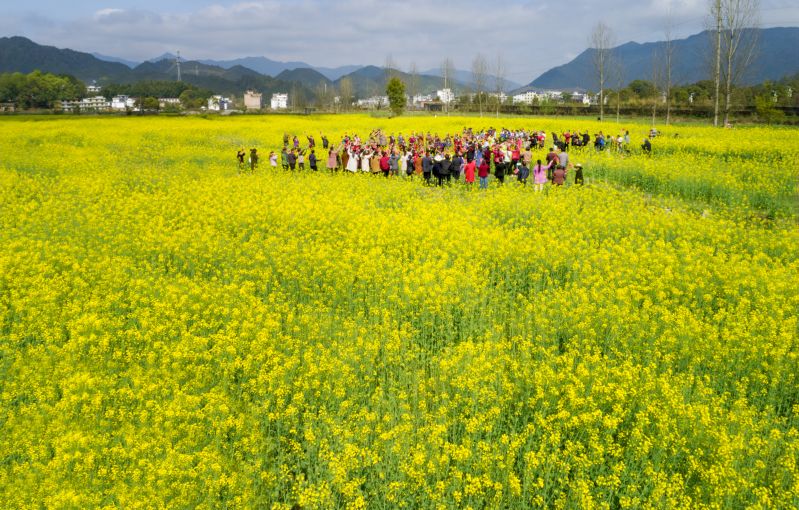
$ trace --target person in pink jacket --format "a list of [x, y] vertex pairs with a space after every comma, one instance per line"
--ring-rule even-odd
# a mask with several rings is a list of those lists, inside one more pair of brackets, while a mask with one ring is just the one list
[[535, 191], [542, 191], [545, 183], [548, 181], [547, 176], [547, 172], [553, 162], [548, 163], [546, 166], [542, 165], [541, 160], [539, 159], [533, 169], [534, 185]]
[[337, 154], [336, 150], [331, 147], [328, 154], [327, 169], [331, 172], [338, 169]]

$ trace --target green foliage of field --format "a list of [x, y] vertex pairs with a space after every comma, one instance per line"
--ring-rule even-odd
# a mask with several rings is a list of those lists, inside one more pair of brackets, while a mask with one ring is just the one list
[[[6, 508], [795, 508], [799, 503], [799, 360], [797, 356], [799, 241], [796, 206], [799, 130], [669, 127], [654, 143], [653, 157], [576, 151], [572, 161], [585, 163], [588, 185], [535, 191], [510, 184], [481, 192], [463, 187], [429, 188], [416, 181], [269, 169], [264, 156], [281, 145], [282, 133], [368, 134], [372, 128], [442, 132], [482, 126], [616, 131], [620, 126], [558, 119], [403, 118], [287, 117], [1, 120], [0, 131], [0, 499]], [[263, 165], [253, 174], [238, 174], [234, 154], [239, 147], [259, 146]], [[636, 142], [648, 129], [628, 125]]]

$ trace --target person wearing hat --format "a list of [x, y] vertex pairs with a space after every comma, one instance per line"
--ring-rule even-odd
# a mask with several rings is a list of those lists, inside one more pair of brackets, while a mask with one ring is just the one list
[[583, 170], [583, 165], [581, 164], [576, 164], [575, 166], [574, 164], [575, 172], [575, 185], [583, 185], [584, 183]]

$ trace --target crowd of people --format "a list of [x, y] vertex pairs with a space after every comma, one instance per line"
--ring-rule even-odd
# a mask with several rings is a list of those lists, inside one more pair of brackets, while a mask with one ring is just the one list
[[[279, 153], [272, 151], [269, 155], [269, 165], [275, 169], [279, 166], [288, 171], [301, 171], [307, 169], [317, 172], [321, 166], [331, 172], [365, 173], [387, 177], [398, 176], [422, 179], [425, 184], [441, 186], [462, 181], [470, 186], [479, 181], [479, 188], [486, 189], [491, 175], [501, 186], [508, 179], [514, 179], [525, 186], [531, 178], [536, 191], [541, 190], [547, 183], [561, 187], [572, 170], [575, 185], [584, 184], [583, 165], [572, 163], [570, 152], [581, 153], [592, 148], [598, 151], [612, 150], [621, 153], [630, 153], [630, 132], [624, 129], [616, 136], [578, 131], [552, 132], [550, 142], [544, 130], [496, 130], [492, 128], [480, 131], [464, 128], [461, 132], [442, 136], [434, 133], [387, 134], [378, 128], [365, 137], [346, 133], [338, 143], [332, 143], [324, 134], [320, 134], [321, 147], [312, 135], [306, 135], [304, 144], [297, 135], [284, 134], [282, 148]], [[258, 151], [253, 147], [245, 164], [246, 152], [242, 148], [237, 154], [239, 166], [242, 170], [248, 165], [253, 172], [258, 165]], [[544, 158], [533, 161], [533, 151], [545, 149], [548, 145], [549, 149]], [[644, 153], [651, 154], [651, 142], [646, 138], [641, 148]]]

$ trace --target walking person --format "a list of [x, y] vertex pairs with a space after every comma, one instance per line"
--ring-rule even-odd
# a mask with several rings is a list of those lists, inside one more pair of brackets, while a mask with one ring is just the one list
[[489, 157], [484, 157], [481, 162], [478, 168], [478, 175], [480, 182], [480, 189], [487, 189], [488, 185], [488, 178], [490, 171]]
[[380, 164], [380, 153], [376, 150], [370, 153], [370, 170], [372, 175], [377, 175], [381, 173]]
[[505, 157], [504, 152], [498, 145], [494, 152], [494, 168], [495, 166], [494, 174], [499, 184], [502, 185], [504, 182], [505, 167], [504, 160]]
[[384, 176], [384, 177], [388, 178], [391, 170], [390, 162], [390, 158], [387, 152], [384, 151], [382, 156], [380, 159], [380, 169]]
[[428, 152], [426, 151], [422, 159], [423, 175], [426, 185], [430, 185], [434, 163], [433, 159], [430, 157]]
[[399, 164], [400, 158], [395, 149], [391, 153], [389, 160], [389, 167], [391, 176], [397, 176], [399, 172]]
[[403, 177], [405, 177], [409, 174], [407, 173], [408, 167], [408, 159], [407, 154], [400, 153], [398, 154], [399, 160], [399, 174]]
[[518, 182], [525, 186], [526, 186], [527, 181], [530, 174], [530, 169], [522, 162], [518, 162], [516, 172]]
[[327, 163], [327, 168], [331, 173], [337, 170], [337, 152], [332, 148], [329, 149]]
[[346, 151], [347, 157], [347, 161], [346, 168], [349, 172], [354, 173], [358, 172], [359, 160], [358, 154], [353, 150], [351, 149]]
[[566, 174], [566, 170], [559, 165], [554, 171], [553, 176], [553, 185], [558, 186], [562, 186], [565, 182]]
[[464, 164], [464, 160], [457, 152], [453, 158], [452, 157], [452, 162], [450, 172], [455, 182], [458, 182], [460, 178]]
[[537, 163], [533, 169], [534, 185], [535, 191], [543, 191], [544, 185], [549, 180], [547, 174], [552, 162], [545, 166], [543, 166], [540, 158]]
[[553, 181], [553, 177], [554, 171], [558, 164], [559, 164], [559, 160], [557, 152], [556, 153], [554, 145], [550, 150], [546, 157], [546, 160], [548, 164], [547, 171], [547, 177], [549, 181]]
[[250, 156], [249, 160], [250, 164], [250, 168], [251, 172], [254, 172], [258, 164], [258, 158], [257, 149], [255, 148], [251, 148], [250, 152]]
[[577, 164], [576, 166], [575, 164], [575, 185], [583, 185], [584, 183], [583, 171], [583, 167], [581, 164]]
[[472, 159], [467, 157], [467, 162], [464, 166], [464, 178], [468, 188], [471, 190], [475, 180], [476, 166], [476, 162]]
[[451, 176], [451, 171], [452, 161], [450, 160], [450, 156], [447, 152], [442, 160], [438, 162], [439, 166], [438, 171], [438, 186], [443, 186], [444, 181], [450, 182]]
[[363, 150], [361, 157], [361, 171], [364, 173], [370, 173], [370, 161], [371, 153], [367, 150]]
[[317, 160], [314, 149], [311, 149], [310, 152], [308, 160], [309, 160], [309, 165], [311, 170], [315, 172], [317, 171]]
[[340, 165], [342, 169], [347, 169], [350, 155], [348, 147], [346, 144], [340, 154], [340, 161], [341, 165]]

